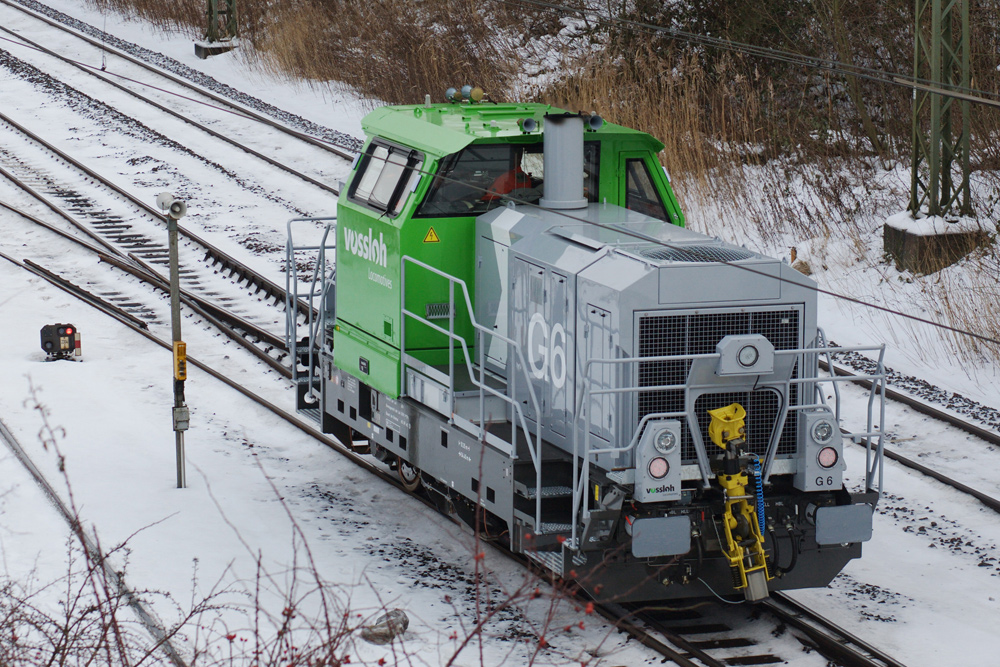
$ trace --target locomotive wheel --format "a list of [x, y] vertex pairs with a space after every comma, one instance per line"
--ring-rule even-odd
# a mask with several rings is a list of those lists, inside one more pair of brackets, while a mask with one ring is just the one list
[[413, 493], [417, 491], [421, 485], [421, 471], [399, 457], [397, 460], [397, 473], [404, 487], [408, 492]]

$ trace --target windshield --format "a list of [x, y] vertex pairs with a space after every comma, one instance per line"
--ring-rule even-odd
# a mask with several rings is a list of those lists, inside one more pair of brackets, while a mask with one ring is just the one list
[[[543, 193], [544, 170], [543, 161], [543, 147], [541, 143], [533, 145], [496, 144], [470, 146], [441, 160], [437, 174], [426, 197], [416, 213], [417, 217], [440, 217], [477, 215], [496, 207], [509, 200], [537, 204]], [[587, 142], [585, 146], [584, 190], [589, 202], [598, 202], [598, 142]]]

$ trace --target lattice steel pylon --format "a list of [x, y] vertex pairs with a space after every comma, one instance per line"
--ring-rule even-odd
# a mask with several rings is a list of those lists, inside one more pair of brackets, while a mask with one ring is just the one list
[[207, 0], [207, 9], [208, 25], [206, 37], [206, 41], [214, 42], [237, 37], [238, 33], [238, 27], [236, 9], [236, 0]]
[[[913, 101], [910, 213], [915, 216], [925, 207], [928, 215], [937, 216], [945, 215], [957, 207], [960, 215], [972, 214], [970, 195], [969, 171], [970, 102], [960, 101], [960, 119], [953, 114], [956, 99], [914, 88]], [[918, 81], [931, 82], [931, 86], [948, 90], [960, 88], [968, 91], [970, 80], [970, 39], [969, 0], [915, 0], [914, 59], [914, 78]]]

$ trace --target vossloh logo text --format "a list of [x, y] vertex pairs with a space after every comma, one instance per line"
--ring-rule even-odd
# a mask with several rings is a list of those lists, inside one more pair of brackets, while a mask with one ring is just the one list
[[373, 230], [369, 228], [367, 235], [360, 234], [356, 231], [345, 227], [344, 240], [346, 249], [351, 253], [361, 258], [372, 262], [380, 267], [387, 267], [387, 247], [380, 232], [378, 238], [374, 238]]

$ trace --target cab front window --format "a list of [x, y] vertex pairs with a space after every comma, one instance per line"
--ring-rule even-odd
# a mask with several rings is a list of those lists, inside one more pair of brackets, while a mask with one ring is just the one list
[[371, 143], [361, 159], [361, 164], [348, 192], [348, 199], [394, 217], [401, 211], [406, 199], [406, 195], [414, 190], [420, 177], [422, 156], [416, 151], [377, 140]]
[[[416, 217], [450, 217], [479, 215], [506, 202], [537, 204], [543, 193], [544, 170], [543, 147], [541, 143], [533, 145], [501, 144], [472, 145], [457, 153], [446, 157], [442, 160], [427, 195], [416, 213]], [[585, 146], [584, 190], [589, 201], [598, 202], [598, 142], [588, 142]]]

